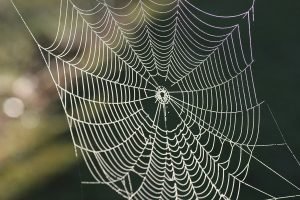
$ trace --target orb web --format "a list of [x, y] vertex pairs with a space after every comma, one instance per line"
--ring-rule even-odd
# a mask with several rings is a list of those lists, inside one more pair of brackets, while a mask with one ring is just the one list
[[[81, 153], [91, 177], [91, 181], [84, 181], [85, 184], [106, 184], [126, 199], [238, 199], [241, 185], [245, 185], [265, 195], [270, 199], [279, 198], [245, 182], [251, 160], [260, 160], [252, 155], [257, 143], [260, 124], [260, 111], [262, 102], [257, 99], [252, 73], [253, 56], [252, 51], [251, 30], [254, 18], [253, 6], [245, 12], [232, 16], [219, 16], [202, 11], [194, 2], [187, 0], [174, 0], [124, 1], [115, 4], [110, 1], [96, 1], [91, 9], [82, 9], [70, 0], [62, 0], [60, 6], [60, 14], [57, 34], [52, 44], [44, 47], [35, 39], [55, 84], [68, 121], [77, 155]], [[270, 167], [265, 166], [289, 184], [299, 190], [297, 186], [280, 175]], [[281, 144], [271, 144], [266, 146], [275, 146]]]

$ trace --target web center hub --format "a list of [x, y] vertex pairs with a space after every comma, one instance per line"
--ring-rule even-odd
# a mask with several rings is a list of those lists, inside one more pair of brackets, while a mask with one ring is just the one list
[[170, 100], [170, 96], [169, 93], [165, 87], [159, 86], [161, 87], [158, 87], [156, 92], [155, 97], [158, 102], [162, 104], [168, 104]]

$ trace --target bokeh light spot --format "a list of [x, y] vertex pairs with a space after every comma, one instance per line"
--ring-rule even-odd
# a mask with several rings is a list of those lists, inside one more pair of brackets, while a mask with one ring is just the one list
[[3, 112], [9, 117], [13, 118], [17, 118], [21, 116], [24, 112], [24, 106], [25, 108], [23, 101], [21, 99], [13, 97], [6, 99], [3, 104]]

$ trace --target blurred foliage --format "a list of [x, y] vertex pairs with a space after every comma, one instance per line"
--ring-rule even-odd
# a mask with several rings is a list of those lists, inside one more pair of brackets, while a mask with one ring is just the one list
[[[0, 108], [8, 98], [15, 97], [22, 100], [24, 107], [23, 114], [17, 118], [9, 118], [1, 109], [0, 116], [0, 200], [31, 199], [48, 199], [43, 195], [47, 194], [49, 199], [80, 199], [80, 183], [74, 150], [66, 121], [50, 76], [34, 43], [16, 12], [8, 0], [0, 0]], [[259, 95], [270, 104], [284, 132], [288, 135], [287, 140], [300, 159], [300, 126], [298, 122], [300, 118], [300, 107], [299, 103], [300, 93], [300, 67], [299, 59], [300, 29], [298, 20], [300, 16], [300, 2], [291, 0], [285, 1], [271, 1], [261, 0], [256, 2], [256, 18], [254, 34], [255, 54], [254, 75]], [[16, 4], [24, 16], [34, 33], [45, 42], [54, 36], [57, 24], [59, 1], [55, 0], [18, 0]], [[203, 0], [202, 5], [205, 9], [213, 8], [210, 12], [219, 11], [230, 15], [230, 8], [235, 11], [242, 7], [247, 8], [250, 1], [245, 2], [232, 0], [228, 3]], [[101, 196], [102, 190], [98, 190], [98, 199], [108, 199], [108, 197]], [[276, 155], [272, 155], [272, 159], [276, 160]], [[88, 196], [89, 200], [97, 197]]]
[[[51, 180], [63, 174], [76, 166], [76, 160], [72, 143], [71, 137], [69, 137], [67, 124], [60, 105], [55, 103], [58, 101], [55, 88], [51, 83], [51, 79], [45, 66], [40, 57], [35, 45], [24, 28], [24, 26], [9, 1], [1, 0], [0, 5], [0, 64], [1, 68], [0, 75], [0, 103], [1, 107], [0, 118], [0, 199], [5, 200], [20, 199], [32, 192], [34, 192]], [[31, 23], [34, 24], [33, 29], [43, 35], [47, 35], [47, 28], [54, 28], [57, 18], [52, 20], [53, 27], [51, 27], [51, 23], [41, 23], [44, 17], [50, 20], [51, 13], [44, 12], [42, 8], [46, 6], [54, 9], [58, 9], [56, 1], [19, 1], [18, 4]], [[15, 118], [11, 118], [4, 113], [4, 102], [12, 97], [20, 99], [24, 105], [24, 109], [19, 117]]]

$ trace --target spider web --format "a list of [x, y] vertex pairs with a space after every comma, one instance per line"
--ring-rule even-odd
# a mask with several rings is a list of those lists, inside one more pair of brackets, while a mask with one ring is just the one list
[[106, 184], [125, 198], [130, 199], [239, 199], [241, 186], [246, 186], [264, 195], [266, 199], [283, 199], [297, 197], [297, 195], [276, 196], [246, 182], [250, 161], [257, 161], [299, 193], [300, 188], [252, 154], [255, 148], [262, 147], [273, 147], [286, 146], [299, 166], [299, 162], [287, 144], [281, 132], [283, 143], [257, 144], [261, 120], [261, 103], [257, 98], [251, 68], [253, 62], [251, 32], [254, 19], [254, 5], [246, 12], [233, 16], [219, 16], [208, 13], [198, 8], [197, 4], [187, 0], [176, 0], [122, 1], [120, 6], [107, 1], [97, 1], [91, 9], [82, 9], [70, 0], [61, 0], [59, 23], [56, 37], [51, 45], [45, 46], [40, 44], [31, 33], [41, 52], [54, 82], [66, 114], [77, 155], [81, 154], [92, 179], [82, 183], [91, 184]]

